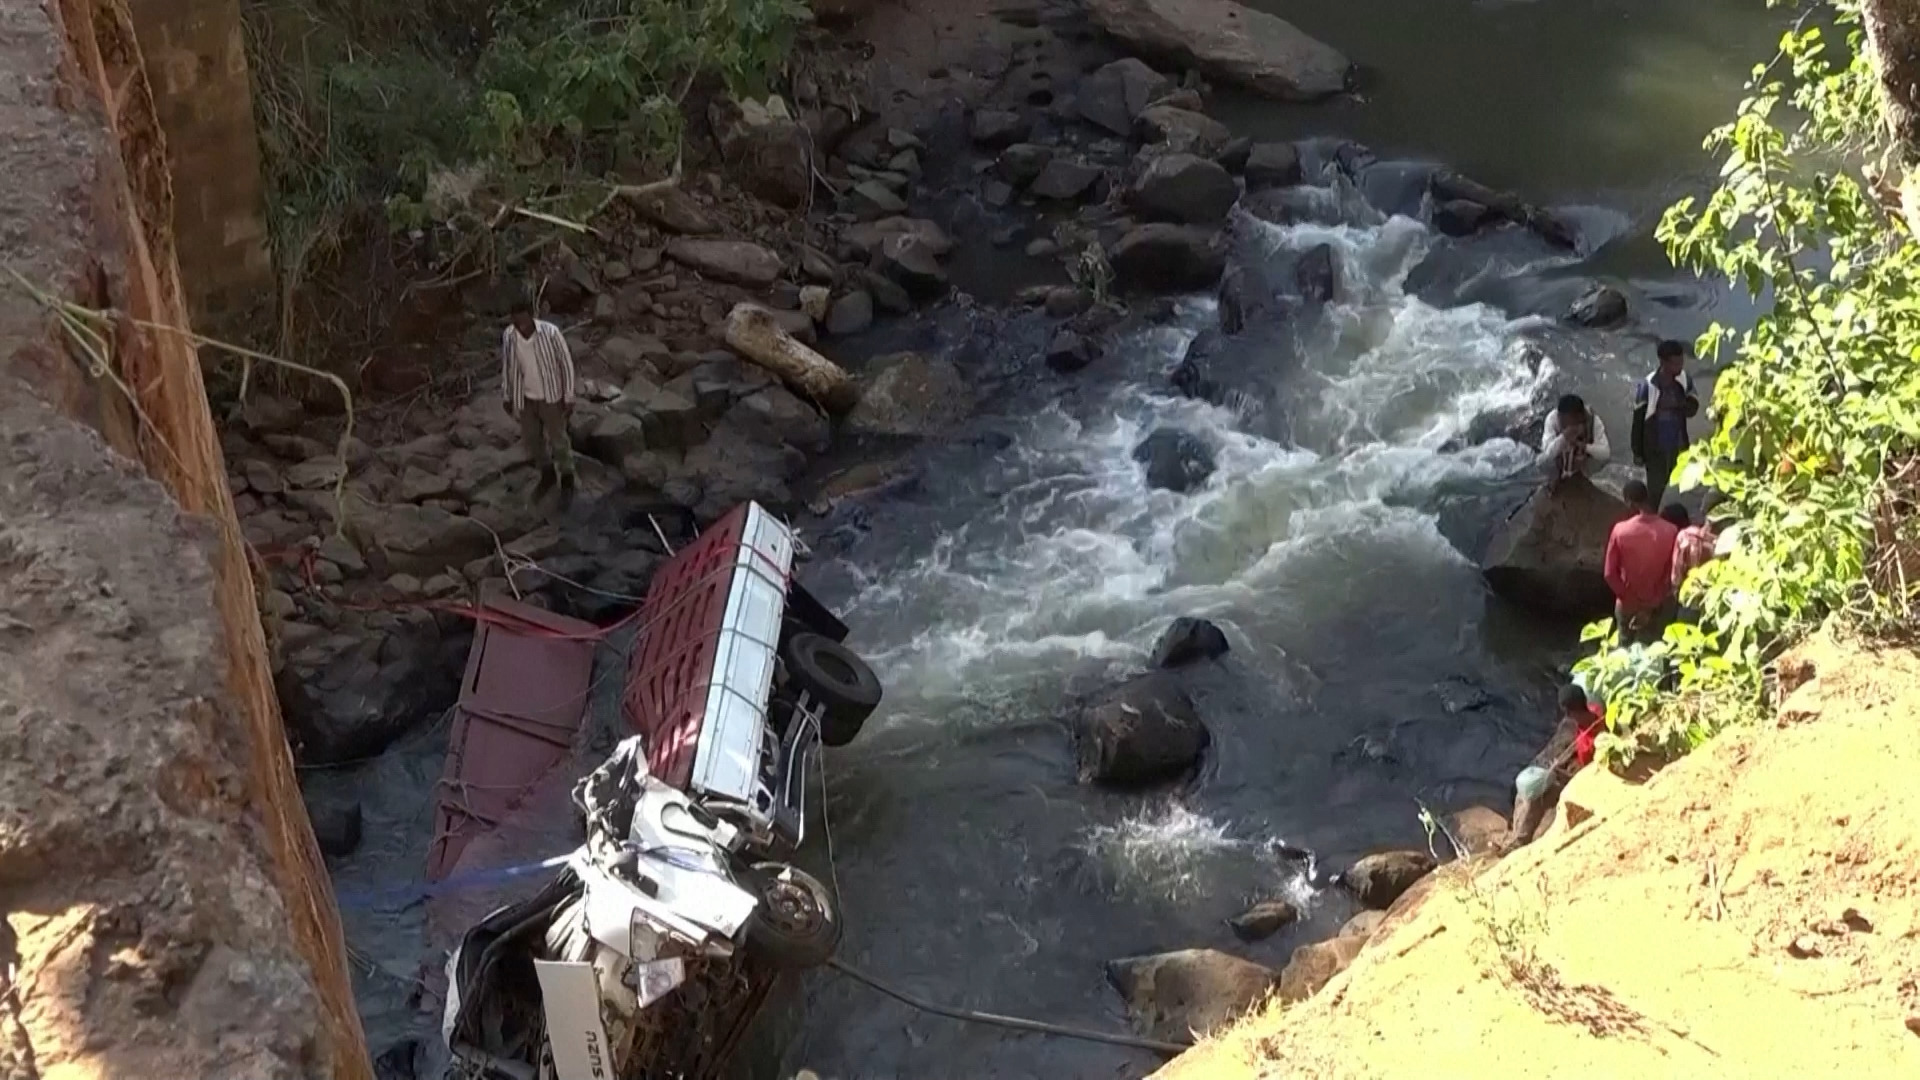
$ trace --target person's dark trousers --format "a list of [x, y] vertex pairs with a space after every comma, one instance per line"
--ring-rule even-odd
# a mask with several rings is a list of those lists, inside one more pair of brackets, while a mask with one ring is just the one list
[[1649, 444], [1644, 453], [1645, 479], [1651, 506], [1657, 510], [1662, 504], [1664, 493], [1669, 485], [1678, 454], [1677, 450]]
[[1663, 638], [1665, 628], [1671, 617], [1671, 601], [1657, 610], [1630, 614], [1616, 601], [1615, 612], [1616, 626], [1622, 645], [1650, 645], [1660, 642]]

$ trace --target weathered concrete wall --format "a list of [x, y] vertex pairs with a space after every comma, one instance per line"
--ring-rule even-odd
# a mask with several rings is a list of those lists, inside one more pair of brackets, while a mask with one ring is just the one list
[[157, 111], [124, 0], [0, 0], [0, 253], [0, 404], [0, 1076], [12, 1080], [369, 1080], [371, 1069], [349, 987], [337, 910], [298, 790], [276, 703], [252, 580], [193, 346], [176, 329], [190, 325], [172, 238], [173, 200]]
[[168, 147], [175, 195], [174, 226], [175, 243], [193, 315], [201, 325], [215, 325], [271, 303], [274, 285], [264, 210], [264, 186], [239, 0], [128, 0]]

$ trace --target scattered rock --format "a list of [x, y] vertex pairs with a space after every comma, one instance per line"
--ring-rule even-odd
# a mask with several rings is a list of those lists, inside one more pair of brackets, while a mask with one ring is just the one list
[[1249, 162], [1254, 144], [1249, 137], [1236, 137], [1223, 148], [1212, 160], [1231, 173], [1242, 173]]
[[1070, 373], [1085, 369], [1095, 358], [1095, 349], [1079, 334], [1063, 327], [1053, 335], [1046, 350], [1045, 359], [1048, 366], [1057, 372]]
[[846, 227], [841, 234], [842, 241], [866, 258], [872, 259], [878, 257], [889, 238], [903, 233], [914, 236], [925, 249], [938, 257], [943, 257], [953, 250], [953, 242], [938, 224], [929, 220], [898, 215]]
[[764, 288], [771, 285], [781, 277], [784, 268], [779, 256], [764, 246], [747, 241], [690, 239], [680, 238], [667, 245], [666, 253], [668, 257], [712, 279], [753, 287]]
[[1288, 964], [1279, 977], [1277, 994], [1284, 1002], [1299, 1002], [1308, 999], [1349, 966], [1367, 944], [1367, 939], [1359, 936], [1339, 936], [1327, 941], [1306, 945], [1295, 949]]
[[1183, 616], [1175, 619], [1158, 639], [1153, 652], [1152, 663], [1154, 667], [1162, 669], [1178, 668], [1191, 663], [1215, 659], [1228, 653], [1231, 647], [1226, 636], [1212, 621], [1197, 617]]
[[1134, 120], [1153, 102], [1173, 87], [1172, 82], [1139, 59], [1129, 57], [1105, 65], [1082, 80], [1076, 91], [1076, 105], [1083, 118], [1115, 135], [1126, 137], [1132, 133]]
[[863, 290], [856, 289], [842, 296], [833, 302], [825, 324], [830, 335], [845, 336], [861, 332], [871, 327], [874, 317], [874, 303], [871, 294]]
[[1465, 855], [1475, 855], [1494, 850], [1507, 834], [1509, 827], [1506, 817], [1497, 811], [1485, 806], [1471, 806], [1446, 816], [1445, 823], [1448, 834], [1462, 846]]
[[666, 231], [687, 235], [706, 235], [718, 232], [720, 228], [693, 197], [676, 183], [646, 190], [638, 194], [628, 196], [628, 202], [643, 219]]
[[926, 436], [944, 432], [965, 418], [972, 395], [956, 367], [951, 362], [917, 353], [903, 353], [874, 360], [874, 372], [865, 378], [858, 403], [847, 418], [850, 429], [871, 434]]
[[975, 112], [970, 129], [972, 139], [980, 145], [991, 148], [1000, 148], [1023, 141], [1031, 129], [1031, 123], [1018, 113], [1004, 110], [980, 109]]
[[1136, 120], [1136, 133], [1144, 142], [1162, 145], [1167, 151], [1192, 154], [1210, 158], [1222, 152], [1233, 139], [1231, 132], [1222, 124], [1203, 114], [1171, 105], [1154, 105], [1143, 111]]
[[1296, 283], [1303, 298], [1312, 303], [1325, 303], [1331, 301], [1336, 293], [1337, 273], [1333, 248], [1327, 244], [1321, 244], [1307, 251], [1296, 264], [1295, 271]]
[[1336, 936], [1359, 938], [1363, 940], [1370, 939], [1387, 916], [1387, 912], [1382, 910], [1364, 910], [1355, 915], [1342, 925]]
[[1539, 612], [1573, 618], [1599, 618], [1612, 610], [1612, 594], [1604, 579], [1604, 555], [1611, 528], [1628, 514], [1622, 500], [1596, 487], [1586, 478], [1577, 476], [1562, 482], [1551, 494], [1543, 484], [1534, 490], [1520, 506], [1497, 526], [1481, 568], [1492, 590], [1511, 602]]
[[1136, 180], [1130, 195], [1131, 202], [1148, 218], [1192, 225], [1216, 225], [1224, 221], [1239, 195], [1238, 186], [1227, 170], [1212, 161], [1189, 154], [1173, 153], [1154, 158]]
[[848, 196], [849, 205], [853, 212], [864, 219], [870, 219], [902, 214], [907, 210], [907, 203], [885, 184], [877, 180], [866, 180], [854, 185]]
[[1225, 245], [1219, 233], [1199, 228], [1163, 223], [1151, 223], [1135, 227], [1120, 238], [1107, 253], [1118, 283], [1129, 289], [1151, 292], [1185, 292], [1209, 289], [1216, 285], [1225, 269], [1226, 257]]
[[812, 192], [811, 139], [806, 129], [790, 115], [783, 100], [774, 95], [764, 101], [716, 99], [709, 107], [709, 121], [725, 163], [748, 191], [777, 205], [791, 209], [805, 205]]
[[1348, 90], [1353, 68], [1345, 56], [1278, 17], [1226, 0], [1088, 0], [1086, 7], [1091, 19], [1110, 35], [1150, 56], [1165, 57], [1178, 64], [1195, 66], [1205, 73], [1282, 100], [1313, 101]]
[[1194, 768], [1210, 741], [1210, 734], [1184, 689], [1167, 673], [1157, 672], [1130, 679], [1094, 701], [1083, 710], [1075, 727], [1081, 780], [1124, 785], [1144, 784], [1177, 776]]
[[1101, 170], [1078, 159], [1056, 154], [1048, 162], [1029, 187], [1030, 192], [1037, 197], [1062, 201], [1072, 201], [1081, 199], [1101, 174]]
[[[1440, 170], [1429, 179], [1429, 191], [1436, 207], [1457, 203], [1476, 204], [1486, 211], [1475, 218], [1477, 228], [1491, 221], [1504, 220], [1529, 228], [1549, 243], [1565, 249], [1576, 249], [1578, 242], [1577, 233], [1567, 224], [1551, 213], [1527, 203], [1512, 193], [1499, 191], [1450, 170]], [[1452, 211], [1463, 220], [1472, 215], [1463, 206]]]
[[356, 617], [289, 654], [275, 681], [296, 759], [305, 764], [331, 764], [372, 757], [423, 721], [437, 715], [457, 693], [462, 661], [470, 633], [441, 634], [430, 614], [419, 611], [399, 620], [387, 614], [370, 617], [378, 627]]
[[1614, 326], [1624, 321], [1628, 314], [1628, 301], [1624, 294], [1612, 286], [1601, 284], [1595, 286], [1573, 303], [1566, 316], [1568, 321], [1590, 328], [1605, 328]]
[[1015, 143], [1001, 152], [996, 163], [997, 171], [1008, 183], [1017, 187], [1025, 187], [1039, 177], [1055, 154], [1054, 147], [1030, 143]]
[[877, 267], [915, 295], [923, 298], [937, 296], [947, 289], [947, 274], [938, 259], [936, 251], [917, 234], [905, 232], [891, 235], [883, 240], [876, 261]]
[[1150, 487], [1180, 493], [1190, 492], [1204, 484], [1214, 471], [1215, 463], [1212, 449], [1206, 442], [1190, 432], [1164, 426], [1151, 432], [1132, 452], [1133, 459], [1145, 466], [1146, 481]]
[[1435, 868], [1435, 860], [1424, 851], [1401, 850], [1373, 854], [1360, 859], [1341, 876], [1340, 883], [1363, 904], [1370, 908], [1387, 909], [1406, 891]]
[[1244, 941], [1252, 942], [1266, 939], [1297, 920], [1300, 914], [1297, 908], [1288, 901], [1275, 899], [1259, 902], [1241, 914], [1229, 920], [1229, 925], [1237, 937]]
[[824, 253], [808, 245], [800, 245], [798, 251], [802, 272], [809, 280], [822, 284], [833, 285], [839, 282], [841, 276], [839, 266]]
[[[644, 435], [638, 447], [650, 449], [667, 449], [684, 448], [698, 444], [706, 439], [707, 432], [699, 401], [670, 388], [645, 384], [628, 384], [625, 394], [638, 414]], [[622, 458], [606, 458], [602, 460], [620, 461]]]
[[831, 289], [823, 285], [809, 285], [801, 288], [799, 297], [800, 309], [811, 320], [816, 323], [825, 323], [831, 310], [832, 298]]
[[633, 336], [615, 333], [599, 345], [598, 355], [611, 371], [623, 381], [634, 373], [644, 373], [650, 370], [649, 358], [664, 357], [669, 351], [658, 338], [647, 335]]
[[869, 269], [861, 271], [860, 280], [879, 308], [895, 315], [909, 314], [913, 309], [913, 300], [905, 288], [892, 278]]
[[1498, 216], [1487, 206], [1464, 199], [1454, 199], [1435, 203], [1431, 215], [1431, 222], [1438, 231], [1447, 236], [1459, 238], [1473, 235], [1488, 225], [1498, 220]]
[[1787, 947], [1788, 954], [1799, 959], [1811, 959], [1825, 956], [1826, 947], [1821, 938], [1813, 934], [1803, 934], [1794, 938]]
[[1266, 998], [1275, 985], [1275, 972], [1258, 964], [1213, 950], [1189, 949], [1176, 952], [1115, 960], [1106, 965], [1108, 981], [1125, 1000], [1131, 1013], [1152, 1037], [1170, 1041], [1189, 1041], [1194, 1033], [1220, 1029]]
[[1249, 190], [1292, 186], [1301, 183], [1303, 176], [1300, 154], [1294, 144], [1283, 142], [1253, 143], [1244, 171]]
[[831, 426], [827, 417], [783, 387], [775, 385], [766, 387], [740, 399], [726, 414], [723, 423], [731, 429], [764, 435], [767, 441], [785, 444], [808, 453], [818, 453], [826, 450], [831, 440]]

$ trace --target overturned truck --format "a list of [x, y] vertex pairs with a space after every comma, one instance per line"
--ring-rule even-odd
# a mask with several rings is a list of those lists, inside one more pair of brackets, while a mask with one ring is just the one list
[[[881, 686], [869, 666], [842, 644], [848, 629], [792, 579], [796, 540], [788, 526], [756, 503], [737, 508], [660, 568], [639, 611], [621, 705], [627, 737], [571, 791], [586, 838], [535, 894], [493, 912], [468, 929], [450, 958], [443, 1032], [456, 1075], [488, 1080], [597, 1080], [710, 1076], [723, 1065], [780, 972], [822, 965], [831, 957], [842, 933], [834, 896], [818, 878], [791, 863], [806, 834], [806, 780], [821, 747], [850, 743], [881, 699]], [[467, 686], [479, 683], [490, 635], [477, 635]], [[448, 770], [487, 757], [456, 745]]]

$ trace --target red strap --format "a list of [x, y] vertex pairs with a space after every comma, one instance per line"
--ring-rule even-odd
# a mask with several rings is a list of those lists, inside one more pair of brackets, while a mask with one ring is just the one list
[[1605, 712], [1602, 706], [1589, 702], [1588, 712], [1595, 717], [1594, 722], [1582, 728], [1577, 732], [1574, 742], [1575, 758], [1581, 766], [1589, 765], [1594, 757], [1597, 734], [1605, 726]]

